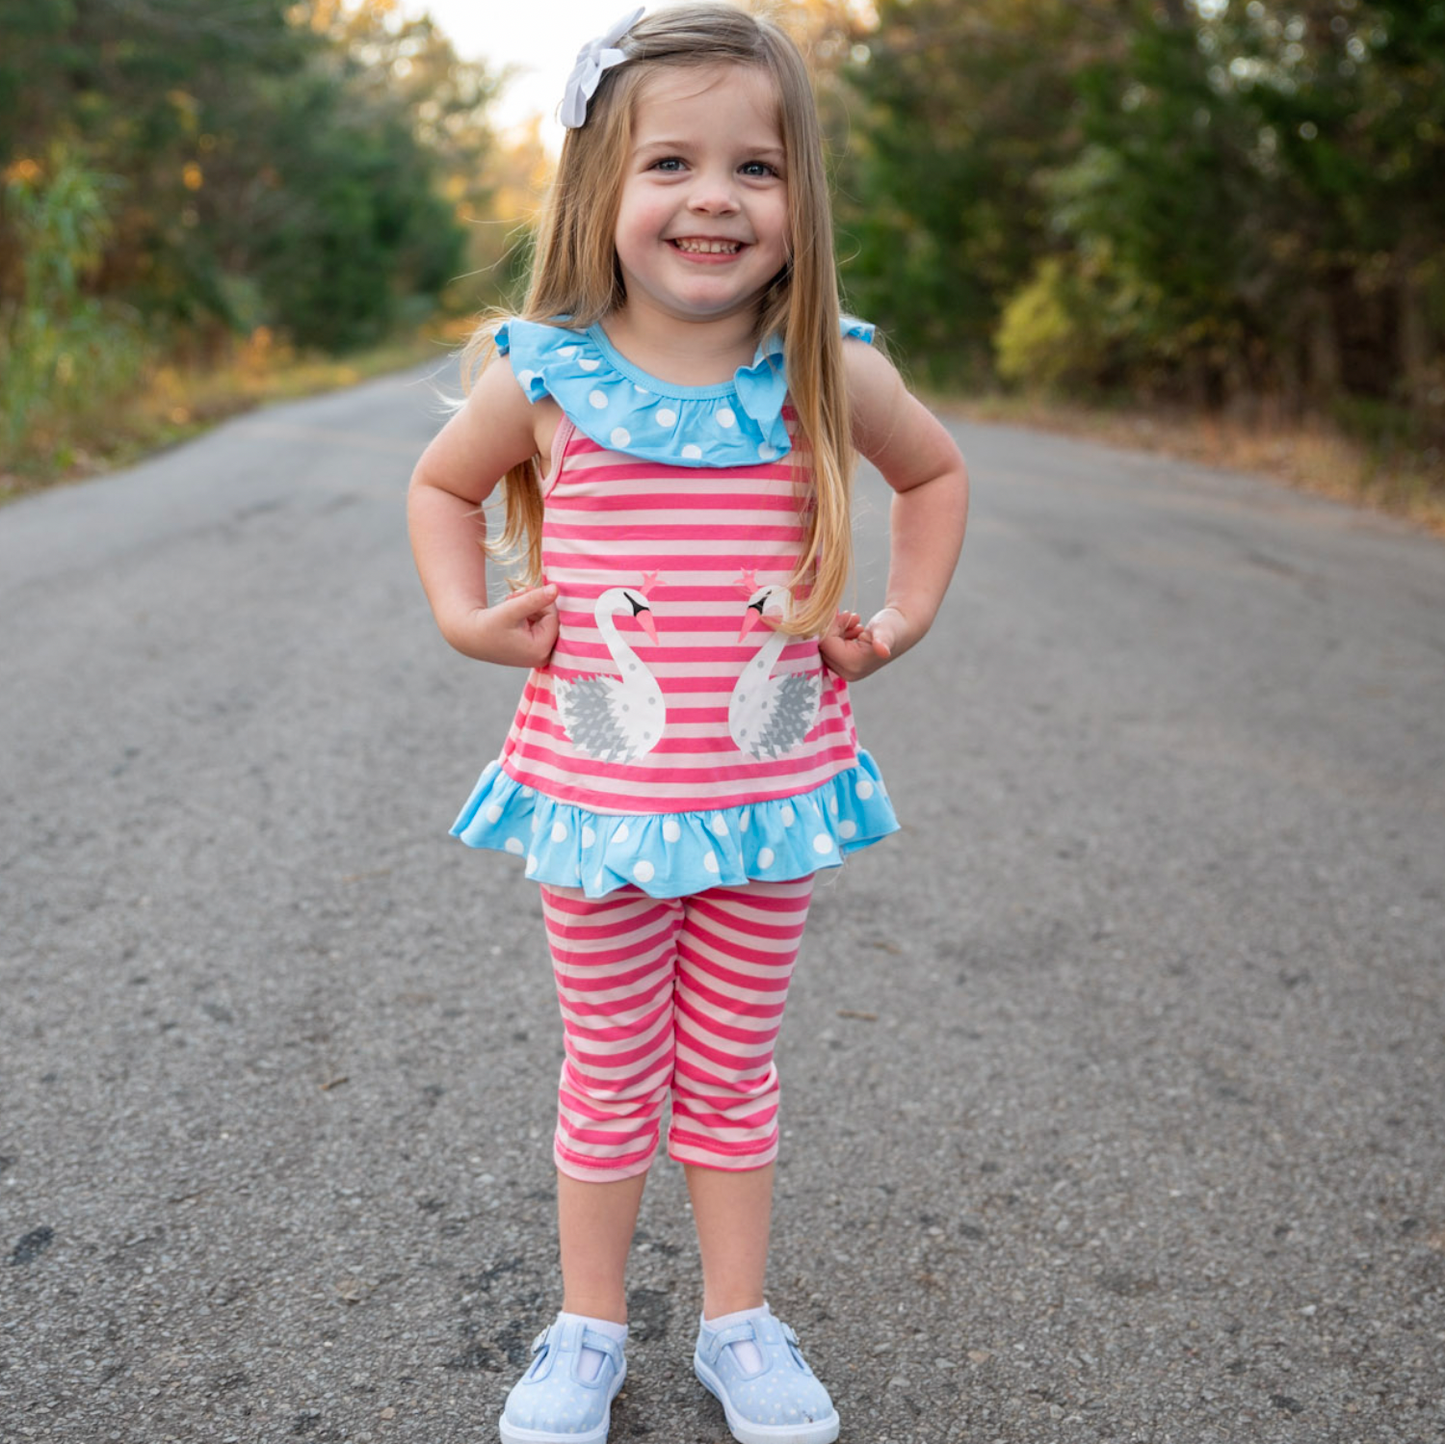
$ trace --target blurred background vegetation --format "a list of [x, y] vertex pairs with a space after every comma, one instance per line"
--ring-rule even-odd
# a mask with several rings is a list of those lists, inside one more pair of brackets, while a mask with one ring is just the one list
[[499, 141], [487, 124], [502, 75], [457, 57], [445, 36], [427, 21], [406, 22], [383, 0], [0, 0], [0, 468], [15, 485], [114, 453], [129, 434], [148, 445], [271, 390], [276, 377], [299, 369], [312, 380], [357, 374], [323, 364], [390, 341], [373, 365], [417, 352], [407, 341], [440, 310], [476, 305], [462, 277], [479, 270], [483, 289], [504, 284], [511, 227], [495, 217], [518, 214], [542, 158], [534, 137]]
[[[916, 379], [943, 395], [1014, 393], [1068, 406], [1220, 419], [1277, 434], [1306, 430], [1351, 444], [1324, 461], [1440, 493], [1445, 425], [1445, 2], [1392, 0], [783, 0], [773, 6], [808, 44], [835, 153], [842, 270], [851, 308], [881, 323]], [[388, 0], [0, 0], [0, 470], [20, 480], [102, 456], [139, 411], [182, 429], [207, 409], [203, 376], [223, 375], [215, 410], [297, 357], [348, 356], [506, 296], [546, 162], [535, 134], [497, 136], [487, 117], [505, 77], [495, 67], [462, 61], [431, 22], [402, 20]]]
[[856, 247], [846, 273], [858, 309], [878, 318], [933, 381], [983, 388], [994, 380], [1085, 396], [1187, 404], [1270, 420], [1323, 416], [1372, 441], [1439, 463], [1445, 418], [1445, 3], [1385, 0], [879, 0], [877, 31], [858, 40], [841, 72], [853, 118], [848, 160], [842, 165], [842, 220]]

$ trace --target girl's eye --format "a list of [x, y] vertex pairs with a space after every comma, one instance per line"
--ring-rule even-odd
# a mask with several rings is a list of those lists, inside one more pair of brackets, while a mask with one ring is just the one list
[[678, 157], [669, 157], [654, 162], [652, 169], [675, 174], [683, 169], [683, 162]]
[[775, 168], [767, 163], [760, 161], [751, 161], [743, 164], [741, 169], [744, 174], [753, 177], [768, 177], [777, 175]]

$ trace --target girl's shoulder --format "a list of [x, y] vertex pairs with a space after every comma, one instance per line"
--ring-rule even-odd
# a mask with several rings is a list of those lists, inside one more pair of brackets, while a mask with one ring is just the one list
[[[686, 467], [735, 467], [772, 461], [790, 452], [792, 444], [783, 415], [787, 386], [781, 341], [769, 340], [760, 345], [751, 364], [740, 368], [730, 380], [713, 386], [679, 386], [642, 371], [614, 350], [600, 324], [582, 329], [509, 317], [496, 328], [496, 343], [529, 401], [552, 397], [577, 429], [599, 446], [648, 460]], [[842, 317], [843, 337], [871, 343], [875, 328], [855, 318]]]

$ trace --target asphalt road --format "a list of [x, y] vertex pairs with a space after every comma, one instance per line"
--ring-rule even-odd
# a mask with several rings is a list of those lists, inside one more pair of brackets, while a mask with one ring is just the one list
[[[958, 427], [975, 476], [975, 517], [955, 593], [928, 644], [855, 693], [863, 729], [907, 826], [821, 887], [781, 1047], [786, 1130], [770, 1291], [841, 1407], [845, 1444], [1036, 1441], [1439, 1443], [1445, 1429], [1445, 546], [1389, 522], [1240, 477], [1009, 429]], [[520, 680], [452, 655], [433, 632], [405, 545], [401, 499], [412, 461], [439, 422], [430, 389], [417, 374], [249, 417], [123, 474], [0, 509], [0, 1436], [12, 1441], [482, 1441], [556, 1294], [549, 1133], [560, 1038], [531, 887], [505, 858], [468, 852], [445, 829], [502, 736]], [[726, 1438], [718, 1409], [690, 1376], [698, 1271], [679, 1174], [665, 1163], [651, 1180], [631, 1282], [635, 1342], [611, 1437], [705, 1444]], [[861, 604], [882, 584], [884, 504], [876, 477], [862, 483]]]

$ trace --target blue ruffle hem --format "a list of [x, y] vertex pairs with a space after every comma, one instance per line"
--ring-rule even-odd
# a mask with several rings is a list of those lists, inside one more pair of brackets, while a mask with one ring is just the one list
[[629, 884], [658, 899], [689, 896], [713, 887], [742, 885], [751, 880], [785, 881], [840, 865], [846, 855], [900, 829], [888, 795], [872, 756], [860, 748], [857, 764], [810, 791], [790, 798], [704, 811], [624, 815], [596, 812], [556, 800], [512, 779], [496, 760], [486, 768], [451, 831], [469, 846], [526, 857], [526, 876], [547, 885], [580, 889], [589, 897], [600, 897]]

